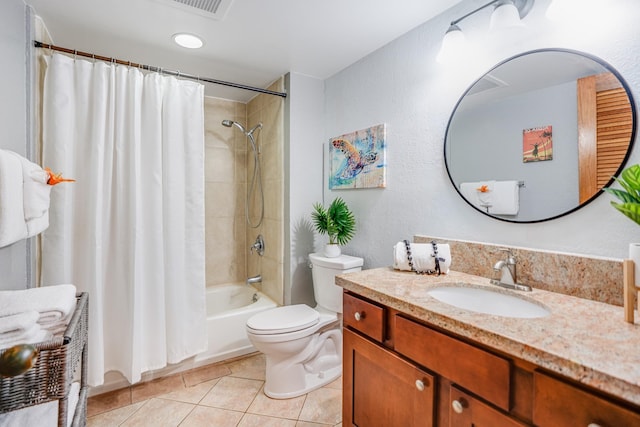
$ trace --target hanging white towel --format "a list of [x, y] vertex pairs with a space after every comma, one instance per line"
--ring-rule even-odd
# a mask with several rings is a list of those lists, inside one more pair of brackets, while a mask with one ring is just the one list
[[[425, 244], [419, 243], [410, 243], [411, 255], [414, 268], [419, 271], [435, 270], [435, 260], [432, 243]], [[413, 270], [409, 264], [405, 242], [398, 242], [394, 247], [394, 260], [393, 265], [394, 269], [409, 271]], [[438, 254], [440, 269], [441, 273], [448, 273], [451, 262], [451, 256], [449, 244], [436, 244]]]
[[[482, 210], [491, 214], [502, 215], [517, 215], [519, 211], [519, 185], [518, 181], [514, 180], [496, 181], [492, 180], [490, 181], [468, 182], [460, 184], [460, 189], [463, 196], [470, 202]], [[479, 190], [485, 186], [486, 191]]]
[[24, 218], [27, 228], [28, 237], [35, 236], [48, 228], [49, 222], [49, 211], [51, 186], [47, 184], [50, 175], [38, 165], [21, 156], [18, 156], [22, 166], [23, 180], [23, 196]]
[[49, 224], [48, 214], [50, 199], [51, 186], [47, 184], [49, 174], [36, 164], [14, 152], [0, 149], [0, 247], [4, 247], [22, 239], [34, 236], [45, 230]]
[[[494, 189], [496, 181], [492, 180], [487, 181], [469, 182], [461, 183], [460, 188], [462, 194], [469, 202], [487, 212], [493, 205], [493, 201]], [[487, 191], [481, 191], [481, 189], [485, 189]]]
[[519, 181], [511, 180], [509, 181], [496, 181], [494, 185], [492, 200], [492, 205], [489, 209], [489, 213], [500, 215], [517, 215], [519, 211]]
[[27, 237], [28, 232], [25, 220], [23, 204], [23, 179], [22, 164], [18, 157], [9, 151], [0, 149], [0, 247], [7, 246]]

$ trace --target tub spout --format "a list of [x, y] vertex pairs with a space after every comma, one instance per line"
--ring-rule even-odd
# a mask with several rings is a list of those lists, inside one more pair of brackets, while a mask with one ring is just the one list
[[255, 275], [257, 276], [250, 277], [246, 280], [246, 284], [249, 285], [251, 285], [257, 283], [261, 283], [262, 281], [261, 275]]

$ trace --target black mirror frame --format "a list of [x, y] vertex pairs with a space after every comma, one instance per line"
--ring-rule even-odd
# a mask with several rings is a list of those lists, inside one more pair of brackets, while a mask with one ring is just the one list
[[[625, 168], [634, 145], [636, 134], [637, 121], [636, 114], [636, 105], [628, 84], [616, 69], [608, 63], [600, 58], [590, 54], [575, 50], [562, 48], [543, 48], [528, 51], [515, 55], [500, 62], [488, 70], [468, 87], [456, 103], [450, 116], [447, 124], [443, 146], [444, 162], [448, 177], [454, 188], [460, 197], [470, 206], [475, 210], [493, 219], [516, 224], [536, 223], [548, 221], [559, 218], [574, 212], [589, 204], [603, 193], [604, 189], [612, 185], [616, 178]], [[604, 67], [618, 79], [625, 91], [630, 102], [632, 118], [632, 130], [628, 148], [624, 158], [614, 175], [608, 182], [586, 201], [567, 211], [551, 217], [533, 220], [527, 220], [519, 221], [490, 214], [478, 208], [465, 198], [454, 182], [447, 159], [447, 143], [450, 127], [454, 116], [458, 108], [465, 97], [478, 82], [497, 68], [508, 62], [523, 56], [543, 52], [561, 52], [575, 54], [590, 59]]]

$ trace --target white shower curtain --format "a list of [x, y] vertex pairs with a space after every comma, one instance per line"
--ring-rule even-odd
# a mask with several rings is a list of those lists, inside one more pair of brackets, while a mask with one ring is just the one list
[[103, 384], [105, 371], [118, 370], [132, 383], [139, 381], [143, 372], [175, 363], [206, 349], [204, 239], [204, 135], [203, 88], [201, 84], [155, 74], [143, 75], [137, 68], [73, 59], [56, 53], [47, 59], [43, 99], [43, 164], [77, 181], [53, 187], [49, 228], [42, 237], [42, 285], [74, 283], [80, 291], [89, 291], [89, 385]]

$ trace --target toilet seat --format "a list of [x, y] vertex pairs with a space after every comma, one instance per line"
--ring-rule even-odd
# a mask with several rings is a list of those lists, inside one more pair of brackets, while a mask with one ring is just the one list
[[252, 333], [258, 335], [267, 335], [282, 334], [299, 331], [310, 328], [318, 324], [320, 319], [320, 313], [314, 309], [304, 304], [298, 304], [275, 308], [253, 315], [247, 322], [247, 329]]

